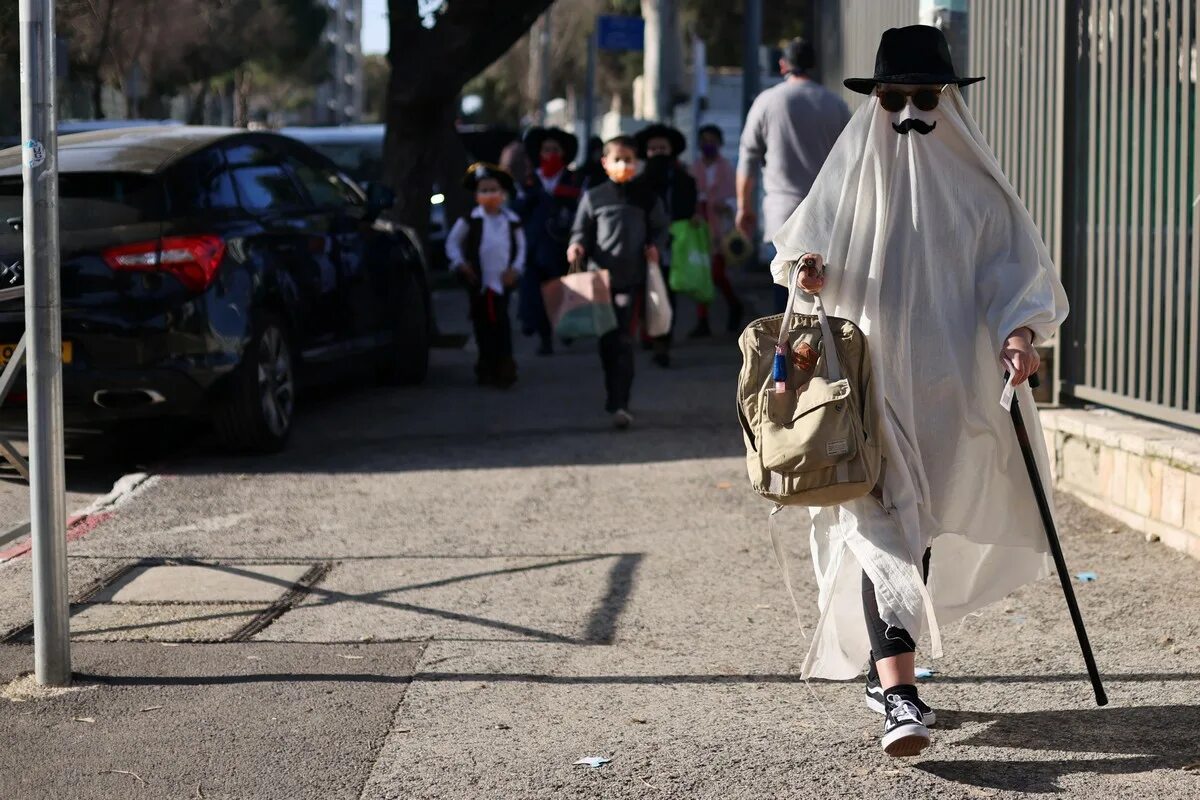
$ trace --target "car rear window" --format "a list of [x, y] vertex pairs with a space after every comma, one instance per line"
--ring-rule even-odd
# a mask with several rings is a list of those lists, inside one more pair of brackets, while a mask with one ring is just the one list
[[[165, 205], [162, 185], [157, 177], [130, 173], [64, 173], [59, 176], [59, 211], [60, 229], [66, 231], [92, 229], [161, 221]], [[0, 220], [22, 216], [22, 179], [16, 176], [0, 179]]]

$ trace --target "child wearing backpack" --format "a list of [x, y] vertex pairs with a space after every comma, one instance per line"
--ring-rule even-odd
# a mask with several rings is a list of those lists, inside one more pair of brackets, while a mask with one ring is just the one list
[[475, 371], [478, 384], [508, 389], [517, 381], [517, 370], [513, 355], [511, 324], [508, 307], [511, 293], [524, 270], [526, 243], [519, 216], [504, 207], [514, 190], [514, 182], [509, 174], [497, 166], [480, 162], [471, 166], [464, 176], [463, 187], [474, 192], [477, 204], [470, 214], [457, 220], [447, 237], [446, 252], [450, 265], [467, 287], [470, 298], [470, 316], [473, 324], [478, 354]]
[[608, 270], [617, 328], [601, 337], [599, 345], [606, 386], [606, 409], [618, 429], [627, 429], [634, 422], [629, 407], [634, 371], [634, 342], [635, 328], [643, 306], [647, 279], [647, 261], [656, 262], [667, 242], [669, 223], [663, 204], [643, 178], [637, 177], [638, 144], [631, 136], [617, 136], [605, 144], [601, 161], [609, 180], [592, 187], [584, 194], [577, 211], [567, 255], [572, 264], [588, 259], [594, 269]]

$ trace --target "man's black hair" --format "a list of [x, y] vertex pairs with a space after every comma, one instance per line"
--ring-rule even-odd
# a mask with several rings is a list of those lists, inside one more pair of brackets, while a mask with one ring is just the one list
[[721, 128], [714, 124], [707, 124], [700, 127], [698, 131], [698, 136], [702, 136], [706, 134], [710, 134], [715, 135], [720, 143], [724, 144], [725, 140], [723, 132]]
[[802, 37], [797, 37], [783, 44], [782, 49], [782, 58], [788, 65], [793, 75], [803, 75], [816, 66], [816, 55], [812, 44], [806, 39]]

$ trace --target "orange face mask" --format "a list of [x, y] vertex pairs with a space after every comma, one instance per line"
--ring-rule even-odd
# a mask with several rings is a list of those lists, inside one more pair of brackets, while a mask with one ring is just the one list
[[476, 202], [486, 211], [490, 213], [495, 213], [501, 209], [505, 201], [504, 193], [499, 191], [481, 191], [476, 193]]
[[615, 183], [620, 184], [628, 182], [634, 178], [636, 174], [636, 164], [624, 161], [607, 161], [604, 166], [606, 172], [609, 178]]

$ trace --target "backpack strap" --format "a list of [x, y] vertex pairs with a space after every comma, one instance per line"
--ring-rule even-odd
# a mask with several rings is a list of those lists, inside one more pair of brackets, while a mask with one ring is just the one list
[[515, 220], [510, 220], [510, 251], [509, 266], [512, 267], [515, 263], [518, 253], [518, 233], [522, 227], [522, 222], [519, 219]]
[[480, 260], [480, 252], [482, 244], [483, 228], [483, 220], [470, 214], [467, 218], [468, 227], [464, 249], [464, 254], [476, 269], [483, 269]]
[[[841, 380], [843, 375], [838, 358], [836, 345], [820, 294], [815, 294], [813, 299], [822, 333], [822, 349], [825, 354], [829, 381]], [[796, 299], [799, 292], [799, 283], [802, 272], [797, 264], [794, 268], [793, 279], [789, 288], [789, 297], [783, 316], [776, 344], [777, 358], [786, 347], [795, 310]], [[778, 374], [775, 379], [780, 380]], [[783, 362], [786, 369], [786, 361]]]

